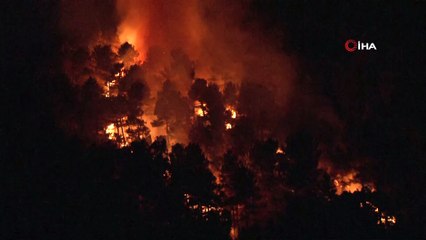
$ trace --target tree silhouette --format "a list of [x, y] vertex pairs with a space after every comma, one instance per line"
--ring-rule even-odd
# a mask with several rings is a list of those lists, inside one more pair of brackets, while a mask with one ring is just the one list
[[182, 194], [190, 194], [197, 203], [211, 203], [214, 197], [214, 191], [216, 187], [215, 182], [215, 178], [208, 168], [208, 161], [199, 146], [195, 144], [189, 144], [185, 149], [182, 145], [178, 144], [173, 146], [171, 156], [172, 184], [179, 189]]
[[154, 112], [157, 116], [158, 120], [157, 124], [160, 125], [164, 123], [166, 126], [167, 136], [178, 137], [178, 139], [183, 139], [187, 132], [189, 128], [190, 122], [190, 116], [193, 114], [189, 105], [189, 100], [181, 95], [180, 91], [177, 91], [171, 81], [167, 80], [163, 84], [162, 90], [158, 92], [157, 99]]
[[88, 139], [94, 139], [93, 136], [97, 136], [97, 132], [102, 129], [102, 125], [105, 115], [104, 109], [102, 108], [103, 104], [101, 96], [102, 90], [98, 84], [95, 78], [90, 77], [86, 81], [81, 88], [80, 95], [80, 108], [77, 109], [78, 113], [77, 117], [81, 135]]
[[130, 44], [127, 42], [126, 42], [122, 44], [118, 50], [118, 57], [123, 61], [124, 65], [124, 66], [128, 67], [134, 64], [135, 64], [135, 57], [136, 59], [139, 55], [139, 53], [135, 50], [134, 46]]
[[201, 107], [207, 114], [196, 118], [191, 130], [190, 131], [190, 138], [192, 142], [199, 143], [207, 153], [214, 153], [217, 147], [223, 140], [223, 135], [225, 127], [225, 109], [223, 101], [223, 97], [217, 85], [213, 83], [207, 84], [207, 81], [203, 79], [195, 79], [188, 93], [189, 97], [194, 101], [199, 101], [202, 105]]
[[221, 170], [223, 178], [223, 184], [225, 199], [225, 204], [231, 206], [232, 226], [233, 236], [237, 238], [240, 227], [240, 221], [241, 217], [240, 208], [241, 205], [246, 205], [250, 204], [253, 197], [255, 193], [255, 188], [254, 177], [252, 173], [246, 168], [239, 163], [236, 156], [229, 150], [224, 156], [222, 168]]
[[287, 179], [288, 184], [297, 188], [302, 188], [309, 185], [313, 182], [316, 175], [316, 171], [320, 154], [320, 153], [317, 149], [318, 143], [310, 133], [306, 131], [302, 131], [291, 135], [287, 138], [287, 146], [285, 150], [286, 156], [288, 158], [289, 164], [288, 178]]
[[92, 53], [92, 57], [94, 60], [98, 69], [102, 71], [106, 74], [112, 77], [112, 74], [114, 74], [114, 64], [117, 60], [117, 56], [112, 50], [110, 45], [98, 45], [96, 46], [95, 46], [93, 51]]

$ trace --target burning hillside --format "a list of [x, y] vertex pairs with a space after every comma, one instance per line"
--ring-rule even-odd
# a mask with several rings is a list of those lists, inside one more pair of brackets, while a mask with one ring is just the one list
[[[83, 68], [88, 70], [89, 79], [81, 83], [82, 99], [81, 108], [98, 109], [85, 117], [95, 120], [94, 128], [85, 130], [93, 133], [86, 135], [86, 140], [100, 143], [109, 141], [121, 148], [132, 153], [136, 151], [134, 144], [141, 141], [150, 144], [155, 140], [154, 144], [160, 139], [164, 139], [168, 150], [164, 153], [168, 163], [173, 168], [172, 156], [177, 144], [197, 143], [208, 158], [205, 163], [215, 180], [215, 190], [211, 193], [224, 202], [220, 203], [207, 202], [202, 204], [199, 197], [184, 191], [186, 206], [207, 221], [211, 212], [216, 213], [222, 222], [232, 221], [231, 238], [237, 238], [241, 228], [250, 228], [258, 219], [269, 220], [275, 219], [277, 212], [285, 211], [287, 198], [303, 196], [306, 191], [312, 191], [328, 201], [345, 192], [353, 193], [363, 191], [370, 194], [376, 190], [373, 182], [363, 182], [356, 168], [334, 171], [332, 162], [320, 161], [322, 154], [319, 147], [320, 142], [326, 153], [331, 149], [313, 131], [294, 132], [285, 120], [293, 117], [287, 110], [288, 106], [278, 101], [275, 90], [268, 85], [239, 79], [226, 82], [197, 78], [196, 60], [192, 60], [185, 53], [173, 51], [169, 53], [173, 60], [170, 65], [161, 70], [155, 58], [151, 60], [150, 53], [144, 61], [138, 60], [139, 53], [131, 43], [125, 42], [115, 49], [112, 45], [96, 45], [89, 53], [89, 64]], [[176, 174], [172, 169], [164, 169], [162, 175], [167, 177], [167, 181], [173, 182]], [[251, 176], [250, 182], [244, 182], [244, 176], [233, 176], [238, 168]], [[383, 221], [379, 220], [377, 224], [384, 224], [390, 221], [392, 227], [396, 222], [396, 218], [382, 215]], [[154, 79], [163, 83], [156, 93], [152, 91], [159, 87], [149, 85]], [[89, 119], [83, 118], [76, 125], [84, 128]], [[180, 79], [187, 82], [188, 89], [182, 91], [182, 83], [178, 88]], [[250, 192], [240, 193], [241, 188], [246, 188], [251, 185]], [[258, 206], [267, 210], [260, 212], [254, 211]], [[226, 210], [231, 214], [229, 218], [224, 217]], [[168, 58], [167, 52], [161, 52], [162, 56]], [[79, 86], [79, 78], [72, 80]], [[333, 122], [326, 122], [331, 127]]]
[[[127, 149], [135, 142], [143, 141], [149, 144], [160, 137], [165, 139], [168, 151], [172, 150], [175, 144], [198, 144], [208, 159], [208, 168], [216, 179], [216, 197], [227, 203], [221, 207], [212, 207], [198, 203], [187, 206], [191, 209], [217, 209], [221, 216], [225, 208], [231, 212], [232, 237], [237, 238], [241, 220], [244, 228], [249, 228], [258, 220], [275, 221], [287, 207], [289, 199], [312, 192], [328, 201], [345, 192], [363, 192], [372, 193], [377, 190], [373, 180], [369, 178], [364, 180], [357, 164], [356, 156], [337, 148], [349, 144], [343, 140], [345, 123], [326, 100], [295, 85], [298, 61], [279, 49], [278, 42], [254, 24], [243, 27], [237, 25], [247, 19], [247, 13], [243, 3], [233, 3], [221, 10], [223, 2], [205, 2], [193, 1], [183, 4], [149, 1], [140, 2], [120, 0], [116, 4], [115, 14], [122, 19], [115, 26], [116, 31], [105, 38], [105, 31], [100, 28], [101, 38], [95, 36], [88, 42], [71, 45], [66, 49], [65, 68], [74, 83], [82, 88], [83, 97], [80, 108], [87, 114], [72, 124], [83, 130], [86, 140], [100, 143], [110, 141], [120, 148]], [[235, 168], [239, 168], [252, 176], [251, 182], [239, 183], [252, 185], [250, 192], [241, 195], [233, 184], [244, 179], [234, 179]], [[164, 173], [172, 182], [175, 177], [172, 169]], [[193, 199], [191, 194], [185, 193], [187, 204]], [[295, 105], [303, 106], [304, 110], [298, 110]], [[87, 129], [89, 121], [94, 122]], [[255, 208], [264, 208], [259, 212]]]
[[[19, 107], [11, 107], [7, 113], [18, 115], [18, 124], [34, 121], [38, 124], [21, 125], [5, 132], [15, 149], [9, 164], [19, 166], [23, 170], [7, 172], [18, 181], [9, 189], [20, 193], [7, 195], [7, 201], [24, 205], [25, 214], [18, 215], [11, 225], [17, 229], [31, 229], [14, 235], [15, 240], [31, 236], [75, 235], [83, 239], [211, 239], [358, 238], [420, 237], [424, 216], [417, 213], [424, 205], [421, 185], [424, 153], [423, 121], [413, 117], [420, 95], [417, 81], [406, 85], [399, 79], [417, 79], [424, 75], [413, 75], [412, 62], [396, 61], [402, 53], [389, 47], [393, 42], [382, 37], [376, 28], [362, 18], [346, 19], [346, 13], [356, 11], [372, 21], [384, 5], [371, 3], [372, 9], [356, 4], [336, 5], [331, 13], [319, 3], [311, 7], [291, 1], [225, 0], [193, 0], [176, 2], [163, 0], [65, 0], [57, 2], [46, 0], [34, 12], [43, 23], [37, 31], [32, 26], [24, 29], [33, 35], [37, 44], [20, 44], [18, 53], [7, 56], [20, 63], [27, 47], [35, 67], [14, 69], [24, 77], [35, 81], [27, 85], [15, 80], [23, 92], [32, 96], [16, 100]], [[394, 18], [393, 11], [400, 11], [404, 24], [418, 14], [416, 8], [401, 9], [397, 6], [379, 21], [384, 25]], [[360, 43], [373, 42], [375, 52]], [[394, 31], [385, 28], [384, 37]], [[397, 26], [408, 35], [414, 33]]]

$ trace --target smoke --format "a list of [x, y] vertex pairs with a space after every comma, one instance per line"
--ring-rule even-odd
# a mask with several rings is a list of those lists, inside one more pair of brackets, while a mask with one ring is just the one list
[[[247, 1], [205, 1], [193, 0], [182, 2], [148, 0], [144, 1], [117, 0], [117, 10], [122, 20], [118, 28], [118, 35], [121, 42], [128, 41], [136, 46], [143, 60], [150, 55], [164, 55], [156, 57], [165, 68], [169, 67], [173, 59], [170, 52], [178, 49], [187, 54], [194, 64], [196, 77], [216, 82], [220, 86], [229, 81], [239, 83], [244, 80], [257, 81], [274, 88], [279, 96], [285, 96], [291, 89], [291, 82], [294, 77], [294, 69], [288, 56], [284, 55], [280, 49], [280, 42], [275, 39], [271, 39], [264, 35], [254, 23], [250, 22], [247, 7]], [[185, 85], [181, 84], [182, 92], [186, 92], [189, 82]], [[157, 48], [156, 54], [152, 49]]]
[[60, 9], [61, 9], [60, 25], [62, 30], [62, 34], [69, 45], [74, 46], [91, 47], [97, 43], [109, 43], [116, 40], [116, 34], [118, 25], [120, 21], [119, 15], [117, 13], [115, 4], [115, 0], [78, 0], [74, 1], [70, 0], [61, 1]]
[[[61, 24], [65, 41], [65, 70], [74, 82], [81, 83], [89, 77], [95, 77], [101, 85], [106, 81], [111, 81], [114, 76], [123, 66], [128, 70], [120, 84], [120, 90], [129, 90], [132, 83], [141, 81], [149, 91], [149, 98], [144, 98], [144, 110], [145, 120], [152, 125], [151, 132], [166, 133], [170, 137], [168, 142], [181, 142], [196, 141], [210, 147], [210, 152], [215, 152], [219, 147], [222, 154], [226, 150], [223, 146], [233, 146], [246, 152], [257, 139], [275, 138], [283, 143], [289, 134], [308, 127], [316, 136], [320, 136], [326, 153], [341, 142], [342, 123], [327, 99], [316, 93], [305, 75], [301, 75], [297, 58], [284, 52], [285, 35], [276, 35], [275, 26], [269, 26], [265, 16], [253, 10], [254, 1], [209, 1], [192, 0], [181, 2], [158, 0], [121, 0], [101, 2], [93, 1], [63, 1]], [[187, 110], [193, 104], [188, 100], [206, 102], [211, 115], [202, 121], [197, 121], [191, 126]], [[224, 137], [224, 113], [225, 105], [231, 105], [241, 113], [241, 117], [232, 120], [234, 127], [230, 132], [230, 137]], [[206, 91], [199, 92], [196, 87], [200, 81], [194, 79], [204, 79]], [[177, 113], [171, 109], [184, 109], [184, 114]], [[204, 128], [206, 123], [211, 124], [207, 133]], [[188, 96], [191, 92], [200, 96]], [[174, 86], [167, 89], [163, 86]]]
[[[318, 139], [322, 153], [322, 168], [341, 168], [343, 172], [354, 167], [349, 163], [354, 160], [346, 145], [344, 120], [336, 113], [331, 101], [317, 89], [314, 77], [300, 73], [300, 59], [284, 51], [286, 40], [285, 34], [277, 34], [277, 26], [269, 25], [268, 18], [252, 9], [256, 1], [243, 0], [235, 1], [192, 0], [184, 1], [148, 0], [139, 1], [133, 0], [90, 1], [63, 1], [61, 24], [65, 41], [65, 67], [72, 79], [77, 78], [79, 83], [91, 76], [103, 81], [111, 81], [110, 76], [119, 71], [122, 66], [117, 59], [121, 59], [127, 71], [119, 90], [128, 90], [133, 82], [141, 82], [149, 92], [144, 99], [144, 120], [151, 125], [151, 134], [167, 134], [170, 142], [183, 142], [194, 141], [211, 148], [207, 152], [225, 153], [225, 146], [240, 149], [242, 153], [248, 151], [255, 141], [274, 137], [283, 143], [290, 134], [307, 129]], [[190, 122], [191, 101], [201, 101], [207, 104], [210, 115], [201, 120]], [[240, 114], [237, 120], [224, 116], [225, 105], [232, 105]], [[225, 132], [225, 122], [233, 127]], [[203, 83], [204, 90], [197, 88], [197, 83]], [[183, 109], [181, 114], [173, 109]]]

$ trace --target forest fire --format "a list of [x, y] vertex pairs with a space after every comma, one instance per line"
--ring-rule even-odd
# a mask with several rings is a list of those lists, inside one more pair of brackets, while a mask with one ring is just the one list
[[109, 124], [106, 128], [105, 131], [105, 132], [108, 136], [109, 141], [110, 140], [114, 140], [116, 139], [115, 135], [117, 131], [116, 127], [115, 127], [114, 123]]
[[114, 80], [110, 82], [107, 82], [105, 87], [104, 90], [104, 96], [107, 97], [116, 97], [118, 94], [117, 88], [117, 84], [116, 80]]
[[377, 218], [377, 225], [382, 225], [386, 227], [390, 227], [395, 225], [397, 222], [397, 220], [395, 216], [391, 215], [387, 215], [386, 212], [381, 211], [377, 206], [373, 204], [369, 201], [365, 201], [364, 203], [360, 203], [360, 208], [368, 208], [371, 212], [375, 213], [374, 214]]
[[226, 107], [226, 111], [230, 112], [231, 116], [232, 119], [236, 119], [237, 117], [237, 112], [234, 107], [233, 107], [229, 105], [227, 106]]
[[205, 117], [208, 113], [208, 109], [206, 103], [202, 103], [199, 101], [195, 101], [194, 104], [194, 111], [197, 116], [201, 117]]
[[184, 193], [185, 202], [186, 206], [193, 211], [197, 211], [200, 212], [203, 217], [208, 221], [208, 217], [209, 213], [214, 212], [218, 214], [220, 217], [224, 213], [224, 209], [222, 207], [207, 205], [201, 205], [193, 202], [192, 196], [189, 194]]
[[[79, 239], [338, 239], [357, 238], [361, 239], [416, 238], [422, 235], [424, 216], [418, 213], [424, 206], [423, 188], [419, 183], [424, 182], [424, 119], [414, 119], [419, 103], [424, 75], [413, 70], [418, 61], [400, 60], [401, 55], [421, 52], [407, 44], [408, 51], [392, 48], [400, 42], [388, 38], [394, 30], [387, 26], [397, 17], [401, 24], [395, 25], [406, 42], [411, 36], [419, 47], [423, 38], [410, 32], [424, 29], [407, 21], [421, 15], [403, 18], [405, 9], [399, 5], [376, 11], [360, 3], [336, 4], [332, 12], [315, 2], [311, 8], [293, 1], [223, 0], [191, 0], [185, 1], [149, 0], [63, 0], [46, 3], [31, 3], [40, 7], [19, 13], [14, 16], [38, 15], [12, 22], [35, 20], [42, 22], [23, 28], [31, 37], [4, 46], [17, 51], [6, 58], [19, 63], [7, 72], [17, 72], [19, 76], [3, 82], [18, 85], [6, 98], [16, 98], [17, 105], [6, 104], [8, 113], [17, 115], [17, 126], [6, 123], [2, 129], [8, 150], [3, 167], [12, 178], [5, 185], [11, 192], [6, 194], [7, 206], [18, 205], [5, 215], [15, 233], [10, 239], [25, 239], [37, 233], [41, 239], [57, 239], [56, 233], [69, 233]], [[362, 36], [381, 47], [376, 50], [356, 54], [345, 52], [343, 40], [353, 36]], [[34, 62], [34, 66], [21, 66], [23, 59]], [[378, 12], [386, 14], [383, 18], [372, 17]], [[352, 20], [339, 13], [351, 12]]]
[[[225, 109], [226, 110], [225, 114], [226, 112], [228, 119], [225, 123], [225, 126], [226, 130], [229, 130], [233, 128], [235, 124], [235, 120], [237, 119], [238, 114], [234, 107], [230, 105], [227, 105]], [[230, 116], [230, 120], [229, 118]]]
[[373, 191], [375, 190], [370, 183], [365, 185], [358, 180], [356, 175], [358, 175], [356, 171], [352, 170], [344, 175], [339, 174], [338, 173], [333, 182], [336, 188], [336, 194], [340, 195], [344, 192], [346, 192], [353, 193], [357, 191], [361, 191], [364, 187], [369, 187], [370, 190]]
[[[118, 109], [109, 115], [115, 120], [105, 123], [104, 132], [100, 135], [113, 142], [120, 148], [125, 149], [131, 147], [135, 142], [142, 141], [152, 142], [152, 136], [162, 136], [152, 134], [165, 125], [166, 132], [164, 136], [167, 140], [167, 149], [172, 150], [171, 142], [178, 143], [178, 138], [172, 134], [175, 125], [182, 127], [189, 134], [183, 138], [191, 138], [190, 132], [197, 133], [206, 131], [217, 139], [230, 138], [230, 130], [236, 131], [243, 120], [251, 116], [252, 106], [245, 112], [237, 112], [237, 108], [248, 109], [244, 105], [244, 91], [252, 91], [247, 86], [230, 84], [220, 89], [215, 83], [206, 81], [202, 79], [193, 79], [188, 95], [193, 101], [186, 99], [176, 91], [174, 100], [164, 99], [166, 91], [174, 91], [171, 85], [163, 85], [163, 92], [146, 103], [149, 108], [155, 108], [154, 114], [149, 115], [143, 111], [144, 90], [149, 88], [144, 86], [146, 77], [150, 75], [148, 62], [143, 62], [125, 66], [125, 60], [132, 62], [134, 60], [117, 53], [118, 58], [109, 64], [118, 67], [118, 71], [113, 71], [111, 75], [104, 78], [104, 87], [102, 93], [107, 109]], [[245, 226], [251, 226], [250, 220], [242, 218], [247, 214], [246, 203], [241, 202], [235, 205], [221, 206], [214, 203], [201, 203], [190, 194], [184, 193], [186, 207], [207, 221], [212, 218], [212, 214], [217, 215], [221, 222], [232, 221], [229, 236], [233, 239], [237, 239], [241, 230], [240, 222], [246, 221]], [[291, 174], [286, 172], [298, 167], [293, 158], [300, 158], [299, 153], [295, 154], [291, 144], [283, 142], [272, 149], [273, 157], [281, 160], [273, 160], [273, 175], [284, 177], [284, 181], [293, 181]], [[332, 183], [336, 190], [336, 195], [340, 195], [345, 192], [351, 193], [360, 192], [366, 187], [374, 193], [375, 189], [372, 184], [363, 184], [358, 178], [358, 172], [351, 169], [348, 173], [332, 176]], [[214, 162], [210, 162], [208, 168], [212, 173], [218, 186], [231, 183], [229, 179], [222, 179], [223, 172], [218, 168]], [[224, 149], [226, 143], [219, 141], [213, 144], [207, 142], [203, 143], [205, 137], [197, 140], [193, 138], [192, 141], [198, 142], [203, 150], [216, 149]], [[381, 212], [376, 212], [379, 216], [378, 225], [393, 226], [396, 222], [396, 217], [388, 216]], [[163, 110], [159, 106], [166, 108], [192, 109], [193, 114], [178, 116], [184, 112], [174, 113], [170, 109], [166, 114], [173, 114], [161, 116], [157, 113]], [[269, 174], [261, 163], [260, 168], [252, 169], [260, 182], [264, 181], [264, 176]], [[161, 174], [166, 181], [173, 183], [175, 176], [172, 170], [165, 170]], [[120, 46], [121, 52], [135, 51], [130, 43], [125, 43]], [[250, 158], [242, 162], [243, 166], [251, 164], [250, 161], [259, 161], [254, 153], [249, 153]], [[270, 190], [259, 186], [263, 195], [271, 195]], [[283, 188], [294, 188], [289, 192], [296, 194], [295, 188], [297, 184], [293, 187], [287, 186]], [[208, 154], [212, 158], [220, 157], [213, 152]], [[214, 194], [218, 197], [222, 190], [218, 189]], [[226, 216], [228, 210], [231, 214], [230, 220]], [[138, 56], [138, 52], [134, 52], [132, 56]], [[180, 101], [181, 106], [174, 105]], [[150, 122], [143, 121], [148, 117]], [[191, 124], [183, 125], [184, 121]], [[226, 166], [222, 171], [228, 171]], [[264, 147], [266, 151], [268, 142]], [[240, 191], [235, 189], [230, 192]], [[236, 207], [240, 211], [235, 212]], [[115, 54], [113, 51], [108, 54]], [[130, 111], [125, 111], [126, 107]], [[257, 200], [261, 202], [266, 200]]]

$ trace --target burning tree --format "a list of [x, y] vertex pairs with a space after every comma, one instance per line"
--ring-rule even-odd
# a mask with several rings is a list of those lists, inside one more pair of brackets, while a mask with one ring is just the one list
[[[207, 238], [217, 232], [217, 239], [232, 238], [297, 238], [304, 236], [315, 238], [346, 238], [347, 234], [359, 237], [387, 237], [400, 229], [416, 231], [409, 223], [422, 223], [422, 217], [413, 218], [422, 201], [415, 198], [421, 190], [422, 175], [411, 178], [410, 173], [423, 168], [420, 163], [412, 164], [411, 159], [421, 159], [424, 154], [417, 149], [421, 144], [418, 130], [411, 127], [420, 121], [405, 121], [412, 112], [399, 111], [412, 99], [401, 103], [395, 96], [406, 96], [408, 87], [394, 79], [413, 75], [411, 68], [406, 67], [404, 74], [394, 74], [394, 66], [376, 71], [369, 63], [380, 65], [399, 55], [383, 57], [375, 54], [368, 62], [369, 70], [364, 72], [367, 56], [342, 57], [335, 51], [317, 47], [316, 43], [298, 46], [299, 42], [310, 43], [312, 35], [327, 46], [330, 40], [340, 41], [333, 31], [318, 25], [322, 16], [314, 19], [305, 14], [303, 19], [281, 26], [281, 18], [293, 18], [288, 16], [272, 16], [276, 9], [297, 9], [297, 4], [236, 1], [221, 7], [222, 1], [167, 3], [143, 1], [108, 1], [95, 7], [95, 1], [78, 1], [71, 3], [65, 0], [62, 7], [64, 29], [58, 54], [61, 64], [53, 64], [34, 78], [54, 73], [54, 84], [34, 84], [38, 97], [51, 90], [55, 120], [68, 137], [73, 135], [82, 142], [80, 151], [88, 153], [75, 156], [82, 161], [96, 159], [86, 177], [87, 182], [95, 182], [89, 192], [99, 186], [100, 197], [92, 197], [102, 205], [95, 215], [117, 206], [108, 218], [115, 226], [119, 221], [113, 217], [125, 218], [132, 233], [149, 238], [173, 238], [172, 232], [179, 232], [178, 238]], [[306, 28], [306, 35], [297, 35], [294, 29]], [[328, 31], [328, 35], [317, 36], [316, 29]], [[399, 178], [400, 169], [407, 170]], [[293, 38], [287, 30], [300, 37]], [[89, 24], [85, 31], [82, 22]], [[316, 7], [314, 12], [325, 11]], [[154, 233], [145, 235], [152, 228]], [[116, 238], [127, 238], [117, 234]]]

